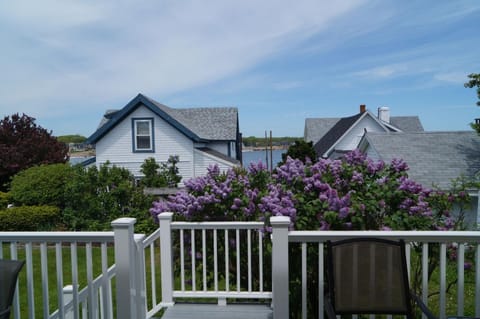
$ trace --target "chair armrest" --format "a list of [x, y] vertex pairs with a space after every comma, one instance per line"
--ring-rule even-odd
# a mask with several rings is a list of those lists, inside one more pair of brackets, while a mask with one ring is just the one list
[[413, 291], [410, 293], [413, 301], [418, 305], [422, 312], [426, 315], [428, 319], [436, 319], [438, 318], [434, 315], [433, 314], [423, 302], [419, 296], [417, 296]]
[[7, 308], [3, 310], [0, 310], [0, 319], [4, 319], [2, 318], [8, 319], [10, 316], [10, 309], [11, 311], [10, 307]]

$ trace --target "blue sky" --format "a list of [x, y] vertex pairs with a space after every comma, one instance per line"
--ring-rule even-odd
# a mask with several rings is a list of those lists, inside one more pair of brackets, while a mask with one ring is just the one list
[[379, 106], [388, 106], [392, 116], [418, 115], [426, 130], [470, 130], [468, 123], [480, 115], [475, 90], [462, 87], [469, 73], [480, 73], [480, 1], [425, 0], [421, 1], [372, 0], [332, 1], [306, 0], [253, 0], [231, 1], [226, 0], [94, 1], [17, 0], [0, 2], [0, 36], [1, 42], [0, 65], [0, 109], [3, 116], [20, 112], [35, 117], [38, 124], [57, 135], [78, 134], [88, 136], [94, 132], [105, 110], [121, 108], [140, 92], [170, 107], [235, 106], [239, 109], [241, 130], [245, 136], [263, 136], [265, 131], [272, 131], [274, 136], [303, 136], [305, 118], [350, 116], [358, 113], [360, 104], [365, 104], [374, 114]]

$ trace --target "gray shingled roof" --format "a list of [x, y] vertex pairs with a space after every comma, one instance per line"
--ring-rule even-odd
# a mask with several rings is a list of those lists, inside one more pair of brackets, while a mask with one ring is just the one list
[[305, 121], [304, 138], [306, 142], [310, 142], [316, 143], [342, 118], [307, 118]]
[[[304, 138], [307, 142], [311, 141], [315, 144], [331, 129], [343, 118], [307, 118], [305, 121]], [[418, 116], [395, 116], [390, 118], [390, 125], [391, 125], [405, 132], [420, 132], [424, 131], [423, 127]]]
[[396, 116], [390, 118], [390, 124], [404, 132], [423, 132], [424, 130], [422, 125], [418, 116]]
[[400, 158], [404, 160], [410, 168], [408, 172], [410, 177], [417, 182], [427, 187], [431, 187], [435, 185], [445, 190], [451, 188], [451, 180], [457, 178], [462, 175], [469, 176], [473, 176], [480, 171], [480, 138], [475, 132], [470, 131], [452, 132], [428, 132], [406, 133], [376, 133], [368, 132], [364, 138], [383, 161], [388, 162], [395, 158]]
[[[171, 117], [200, 138], [206, 140], [229, 140], [234, 141], [237, 139], [238, 109], [234, 107], [213, 107], [191, 108], [177, 109], [171, 108], [143, 95], [140, 95]], [[108, 110], [103, 117], [97, 130], [106, 124], [119, 110]]]
[[353, 126], [362, 116], [368, 113], [358, 113], [357, 115], [340, 119], [314, 146], [315, 151], [318, 156], [322, 156], [326, 152], [347, 132], [349, 128]]

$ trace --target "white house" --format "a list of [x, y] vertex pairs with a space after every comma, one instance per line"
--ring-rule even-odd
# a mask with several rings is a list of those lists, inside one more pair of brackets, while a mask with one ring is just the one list
[[233, 107], [209, 108], [192, 108], [174, 109], [159, 103], [141, 94], [139, 94], [120, 110], [111, 110], [106, 112], [97, 130], [88, 138], [87, 143], [94, 145], [96, 150], [96, 165], [99, 166], [107, 162], [117, 166], [127, 168], [136, 177], [142, 177], [141, 166], [145, 159], [153, 157], [158, 163], [167, 161], [170, 155], [178, 155], [180, 160], [178, 164], [179, 172], [183, 180], [198, 176], [205, 175], [207, 167], [216, 163], [222, 171], [241, 164], [241, 136], [239, 129], [238, 109]]
[[304, 138], [306, 142], [313, 142], [316, 153], [319, 158], [337, 158], [349, 151], [355, 149], [366, 131], [371, 132], [422, 132], [423, 128], [417, 116], [403, 116], [391, 117], [390, 112], [388, 107], [380, 107], [378, 110], [378, 116], [373, 115], [370, 111], [367, 110], [365, 105], [360, 105], [360, 112], [353, 116], [341, 118], [307, 118], [305, 122]]

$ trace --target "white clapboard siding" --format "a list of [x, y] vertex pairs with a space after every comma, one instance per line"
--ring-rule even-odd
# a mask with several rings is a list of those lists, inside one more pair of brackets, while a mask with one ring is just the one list
[[212, 165], [218, 165], [221, 171], [225, 171], [235, 166], [235, 164], [229, 162], [197, 149], [195, 149], [194, 154], [194, 172], [195, 176], [201, 176], [207, 174], [207, 168]]
[[[152, 157], [158, 162], [166, 162], [170, 155], [178, 155], [181, 162], [179, 166], [181, 170], [180, 174], [185, 178], [191, 177], [193, 169], [193, 142], [187, 137], [167, 122], [144, 107], [140, 107], [117, 125], [101, 139], [96, 143], [96, 161], [98, 166], [108, 161], [113, 165], [124, 167], [130, 170], [134, 175], [139, 176], [140, 168], [145, 159]], [[132, 145], [132, 118], [154, 118], [154, 134], [155, 152], [137, 153], [133, 152]]]
[[364, 135], [365, 129], [369, 132], [384, 132], [385, 129], [381, 127], [379, 123], [370, 116], [366, 116], [361, 119], [359, 123], [351, 128], [346, 134], [338, 143], [335, 148], [337, 150], [352, 150], [356, 148], [362, 137]]

